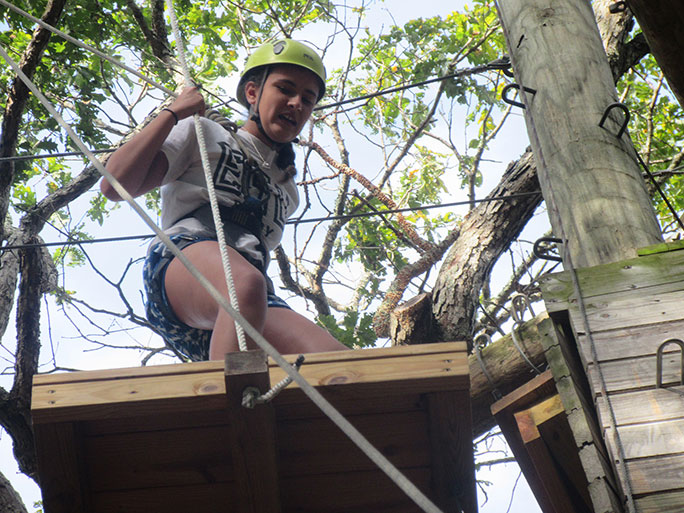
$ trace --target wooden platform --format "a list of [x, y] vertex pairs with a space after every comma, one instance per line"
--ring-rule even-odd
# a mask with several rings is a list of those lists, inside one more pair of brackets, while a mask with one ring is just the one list
[[[665, 352], [663, 375], [664, 388], [656, 389], [656, 351], [663, 342], [672, 338], [684, 339], [684, 242], [662, 244], [641, 250], [639, 258], [578, 270], [578, 276], [594, 344], [595, 354], [586, 332], [570, 275], [566, 272], [550, 275], [542, 280], [541, 285], [546, 306], [559, 334], [578, 346], [582, 369], [586, 374], [591, 392], [588, 408], [595, 406], [602, 435], [608, 449], [608, 458], [616, 470], [624, 494], [631, 488], [637, 511], [659, 513], [684, 511], [684, 397], [675, 391], [684, 391], [684, 387], [679, 386], [681, 354], [675, 345], [668, 346]], [[616, 418], [617, 431], [625, 451], [626, 468], [620, 461], [618, 449], [610, 425], [611, 408]], [[604, 377], [607, 394], [603, 394], [599, 371]]]
[[[265, 372], [225, 370], [223, 361], [35, 376], [32, 409], [45, 513], [161, 513], [271, 511], [296, 512], [413, 512], [419, 509], [307, 399], [297, 385], [290, 385], [272, 403], [249, 410], [234, 405], [246, 383], [265, 378], [273, 384], [283, 378], [285, 373], [271, 362]], [[470, 414], [468, 366], [465, 343], [435, 344], [307, 355], [301, 373], [396, 466], [445, 511], [477, 511]]]

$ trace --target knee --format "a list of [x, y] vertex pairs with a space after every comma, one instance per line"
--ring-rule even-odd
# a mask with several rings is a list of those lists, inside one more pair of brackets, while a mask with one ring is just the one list
[[267, 301], [267, 289], [266, 280], [263, 274], [257, 269], [252, 267], [251, 269], [241, 270], [233, 276], [236, 291], [241, 307], [263, 306], [265, 308]]

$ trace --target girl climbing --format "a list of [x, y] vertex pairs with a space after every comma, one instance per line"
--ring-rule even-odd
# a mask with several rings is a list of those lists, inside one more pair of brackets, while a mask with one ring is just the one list
[[[302, 129], [325, 91], [325, 69], [320, 58], [311, 48], [297, 41], [287, 39], [263, 45], [249, 57], [237, 88], [237, 98], [250, 112], [243, 128], [233, 132], [204, 117], [199, 119], [202, 125], [228, 250], [240, 313], [282, 354], [338, 350], [346, 348], [326, 331], [294, 311], [274, 293], [273, 286], [266, 274], [270, 253], [280, 242], [285, 222], [298, 206], [298, 195], [294, 177], [294, 154], [291, 143]], [[196, 87], [186, 89], [148, 125], [110, 157], [106, 167], [134, 197], [161, 186], [162, 228], [205, 277], [227, 298], [228, 292], [209, 202], [193, 115], [205, 113], [204, 99]], [[147, 297], [147, 317], [173, 348], [193, 360], [222, 359], [224, 354], [239, 349], [234, 321], [156, 238], [150, 245], [143, 273]], [[100, 188], [106, 197], [116, 201], [122, 199], [104, 179]]]

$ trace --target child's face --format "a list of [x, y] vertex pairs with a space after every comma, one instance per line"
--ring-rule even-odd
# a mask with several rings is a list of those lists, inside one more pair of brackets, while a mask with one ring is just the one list
[[[291, 141], [298, 135], [308, 120], [317, 101], [319, 90], [318, 78], [310, 71], [298, 66], [290, 65], [278, 65], [271, 70], [264, 85], [258, 107], [263, 128], [267, 135], [274, 141], [284, 143]], [[259, 96], [258, 84], [249, 81], [245, 86], [245, 96], [251, 105], [255, 104]], [[256, 137], [261, 135], [257, 130]]]

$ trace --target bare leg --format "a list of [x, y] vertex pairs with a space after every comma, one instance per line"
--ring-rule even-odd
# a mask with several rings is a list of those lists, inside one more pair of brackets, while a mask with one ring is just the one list
[[[228, 247], [230, 261], [241, 315], [282, 354], [305, 353], [348, 349], [325, 330], [294, 311], [284, 308], [267, 308], [266, 282], [262, 274], [233, 249]], [[206, 291], [178, 260], [174, 258], [169, 265], [165, 277], [166, 293], [171, 307], [179, 320], [192, 327], [213, 331], [209, 351], [209, 359], [223, 359], [225, 354], [239, 350], [234, 320]], [[223, 268], [217, 243], [213, 241], [202, 241], [186, 247], [183, 252], [224, 297], [228, 296]], [[257, 346], [248, 339], [250, 349]]]
[[[179, 319], [190, 326], [201, 329], [213, 330], [209, 351], [209, 359], [222, 359], [225, 353], [239, 350], [237, 336], [233, 319], [216, 302], [178, 260], [174, 259], [170, 263], [166, 272], [165, 281], [166, 293], [171, 307]], [[266, 283], [262, 274], [230, 246], [228, 250], [241, 315], [259, 331], [263, 331], [267, 313], [266, 290]], [[217, 241], [202, 241], [186, 247], [183, 252], [198, 269], [224, 297], [228, 297], [226, 282]]]
[[316, 352], [344, 350], [349, 348], [338, 341], [327, 331], [295, 311], [284, 308], [268, 308], [263, 336], [282, 354], [310, 353]]

